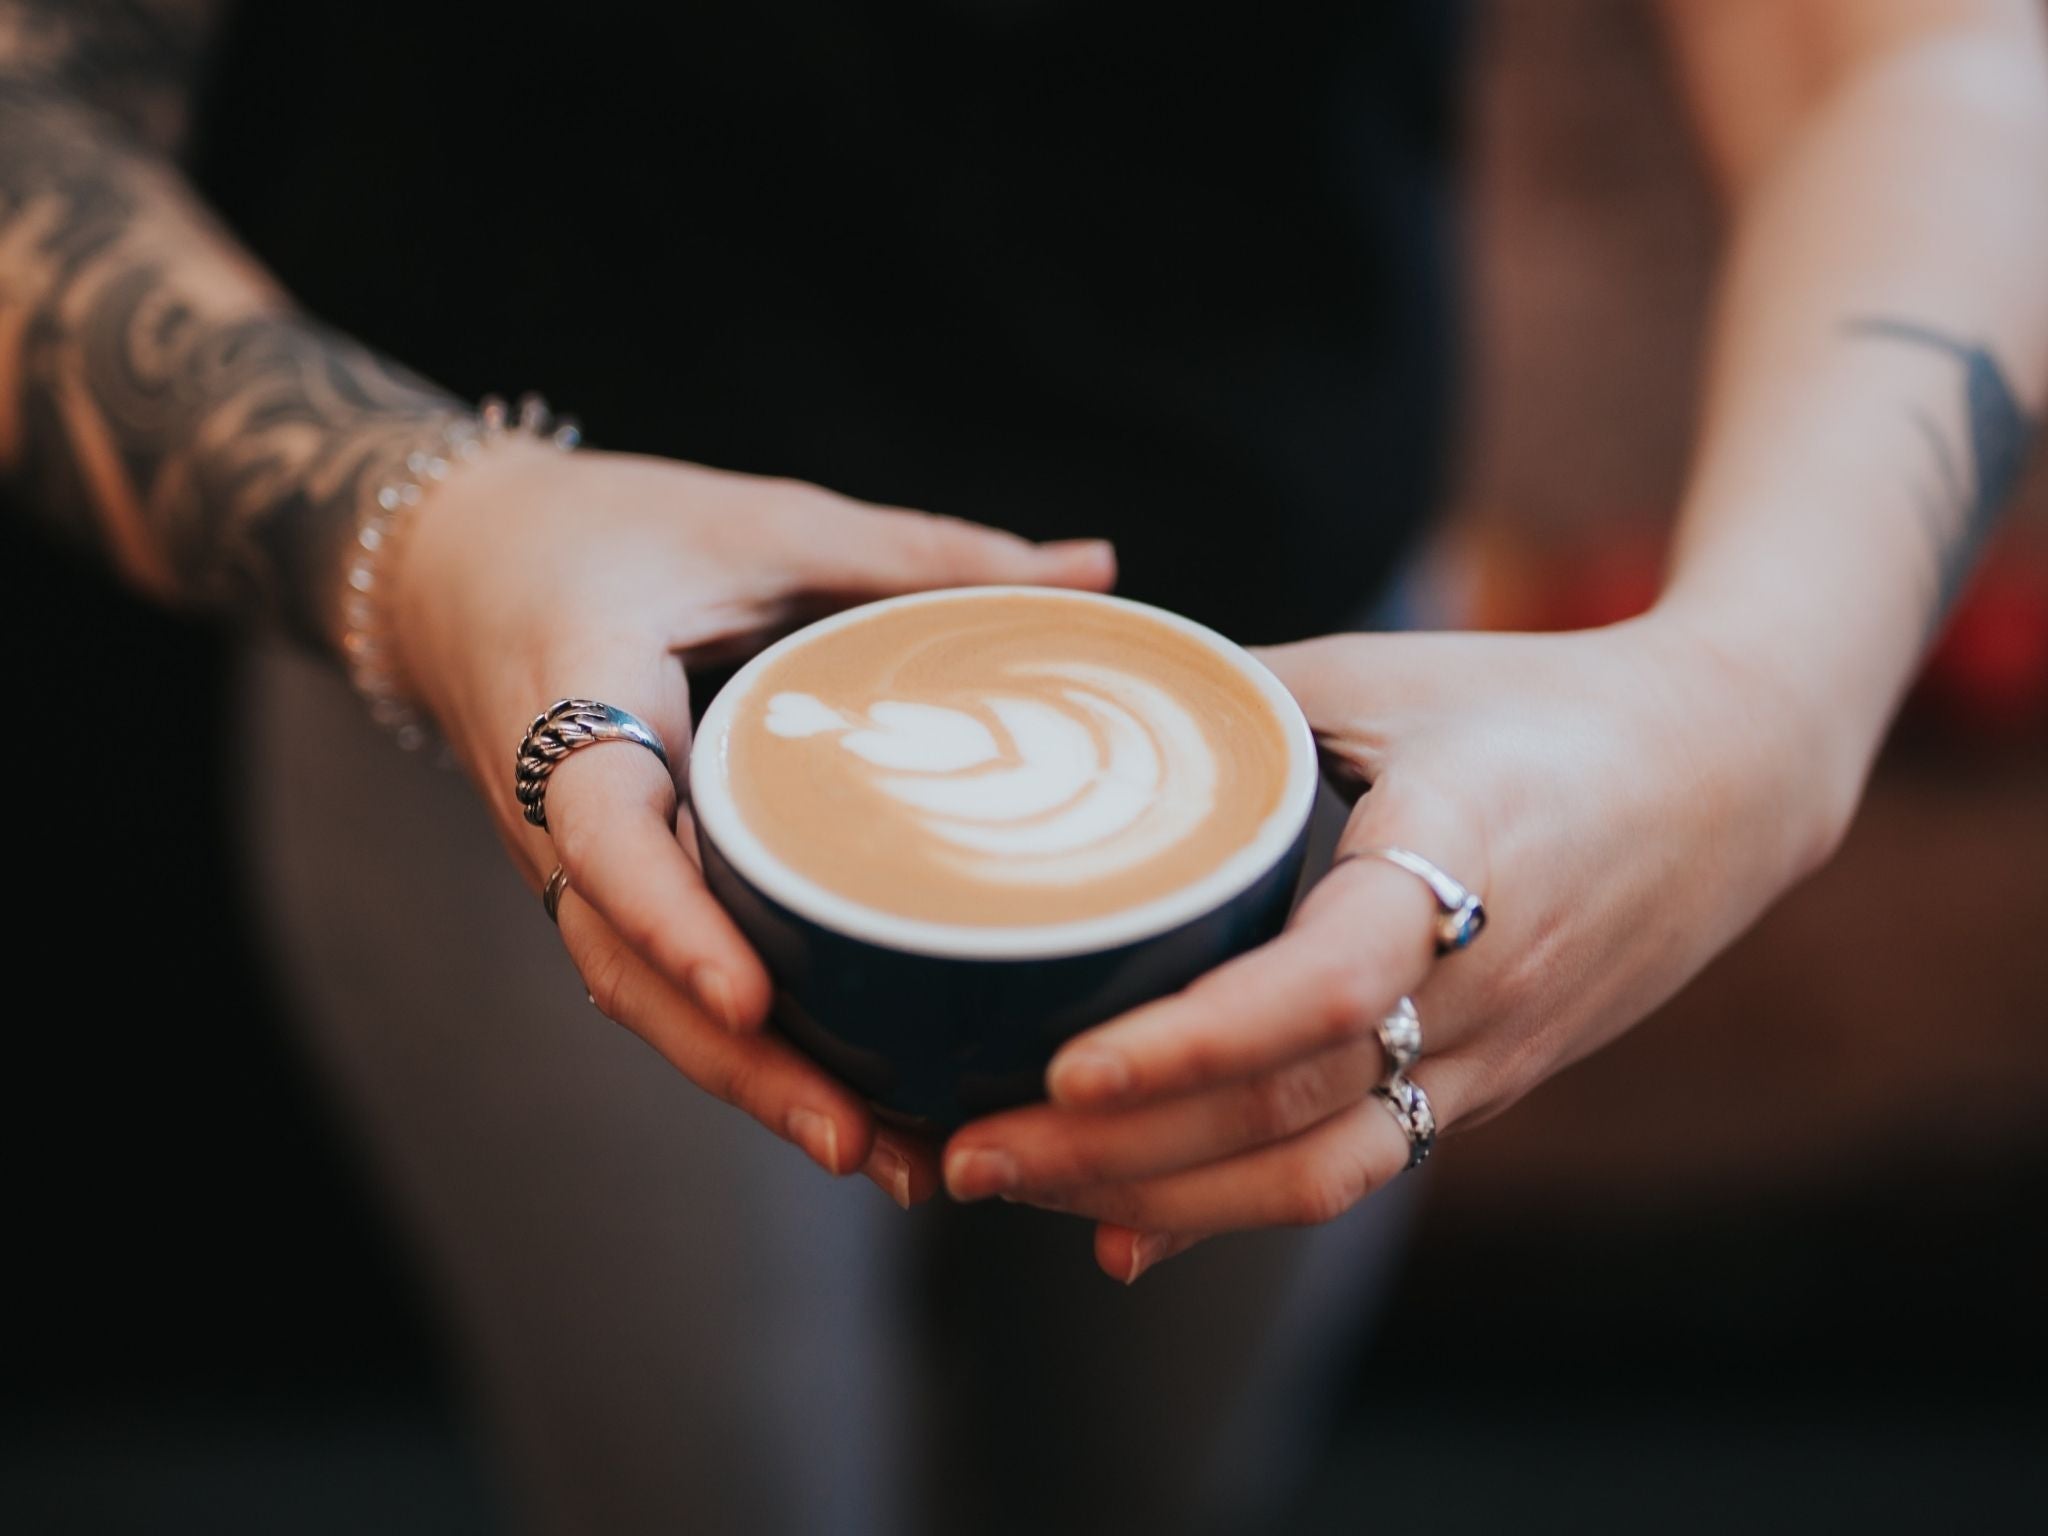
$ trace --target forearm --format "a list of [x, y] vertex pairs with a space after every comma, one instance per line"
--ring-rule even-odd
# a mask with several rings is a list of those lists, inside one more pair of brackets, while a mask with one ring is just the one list
[[1737, 229], [1722, 283], [1698, 457], [1681, 516], [1663, 612], [1691, 624], [1762, 679], [1797, 728], [1825, 820], [1845, 819], [1898, 700], [2010, 493], [2048, 377], [2048, 82], [2036, 27], [2025, 37], [1963, 29], [1895, 50], [1853, 71], [1809, 111], [1739, 199]]
[[341, 562], [363, 506], [455, 401], [294, 312], [284, 292], [198, 207], [161, 146], [176, 114], [177, 81], [135, 72], [175, 68], [172, 49], [139, 50], [127, 58], [110, 105], [142, 107], [118, 119], [92, 99], [108, 86], [92, 6], [0, 6], [0, 132], [0, 479], [9, 501], [96, 549], [125, 579], [163, 601], [280, 623], [322, 644], [337, 632]]

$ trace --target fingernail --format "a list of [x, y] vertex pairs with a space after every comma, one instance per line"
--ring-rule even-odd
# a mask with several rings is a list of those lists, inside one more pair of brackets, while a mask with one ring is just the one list
[[863, 1171], [906, 1212], [911, 1206], [910, 1169], [908, 1161], [904, 1154], [886, 1142], [878, 1139], [874, 1144]]
[[798, 1107], [789, 1112], [786, 1129], [789, 1137], [804, 1149], [807, 1154], [826, 1171], [836, 1177], [840, 1174], [838, 1137], [836, 1124], [830, 1116], [808, 1108]]
[[1020, 1176], [1015, 1161], [1007, 1152], [992, 1148], [963, 1148], [953, 1152], [946, 1158], [945, 1173], [949, 1190], [957, 1201], [973, 1201], [1008, 1192], [1016, 1188]]
[[1048, 1085], [1054, 1099], [1069, 1102], [1083, 1102], [1113, 1099], [1128, 1091], [1131, 1082], [1128, 1066], [1118, 1054], [1092, 1047], [1083, 1047], [1064, 1053], [1053, 1063], [1048, 1076]]
[[1117, 566], [1113, 544], [1101, 539], [1076, 539], [1050, 542], [1041, 546], [1041, 552], [1049, 563], [1064, 565], [1084, 560], [1093, 565], [1113, 572]]
[[719, 1024], [728, 1030], [736, 1028], [738, 1022], [730, 984], [719, 970], [706, 962], [692, 967], [687, 977], [691, 990], [704, 1010]]
[[1165, 1254], [1170, 1242], [1169, 1236], [1165, 1234], [1148, 1234], [1135, 1237], [1132, 1244], [1130, 1270], [1124, 1282], [1128, 1285], [1133, 1284]]

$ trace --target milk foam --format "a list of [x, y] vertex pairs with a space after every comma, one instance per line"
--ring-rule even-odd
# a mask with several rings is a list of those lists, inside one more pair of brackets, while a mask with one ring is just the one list
[[1182, 618], [1109, 597], [1015, 588], [915, 594], [831, 617], [772, 646], [738, 673], [707, 709], [691, 764], [691, 797], [701, 830], [776, 901], [838, 930], [932, 953], [1028, 955], [1094, 948], [1195, 916], [1257, 876], [1299, 830], [1316, 787], [1314, 748], [1298, 709], [1275, 678], [1220, 637]]
[[1168, 693], [1146, 680], [1105, 665], [1065, 662], [1014, 667], [1014, 676], [1055, 678], [1067, 686], [1029, 696], [992, 692], [978, 702], [997, 727], [967, 709], [882, 698], [857, 714], [833, 708], [809, 693], [787, 691], [771, 696], [763, 723], [768, 732], [788, 740], [836, 731], [841, 748], [870, 767], [873, 786], [911, 812], [961, 873], [988, 882], [1049, 886], [1087, 882], [1152, 859], [1194, 833], [1215, 806], [1216, 756], [1195, 718]]

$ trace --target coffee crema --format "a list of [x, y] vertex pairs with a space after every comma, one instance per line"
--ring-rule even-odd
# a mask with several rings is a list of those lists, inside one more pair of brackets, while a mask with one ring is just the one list
[[1253, 842], [1286, 793], [1292, 763], [1286, 728], [1250, 676], [1195, 637], [1135, 609], [1015, 590], [894, 606], [826, 631], [770, 660], [732, 713], [724, 744], [726, 778], [738, 816], [773, 857], [808, 880], [855, 903], [904, 918], [970, 926], [1029, 926], [1098, 918], [1159, 899], [1198, 881]]

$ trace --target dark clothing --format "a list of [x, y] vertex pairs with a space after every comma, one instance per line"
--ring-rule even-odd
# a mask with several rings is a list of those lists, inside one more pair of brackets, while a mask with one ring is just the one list
[[195, 169], [208, 196], [314, 313], [464, 395], [538, 388], [606, 445], [813, 480], [864, 498], [954, 513], [1037, 536], [1108, 534], [1122, 549], [1125, 592], [1195, 614], [1248, 641], [1290, 637], [1344, 625], [1385, 578], [1436, 498], [1449, 407], [1453, 282], [1446, 215], [1458, 7], [1435, 0], [1311, 0], [1263, 5], [1140, 0], [720, 0], [662, 5], [583, 0], [516, 21], [503, 8], [416, 0], [245, 0], [228, 23], [203, 103]]

